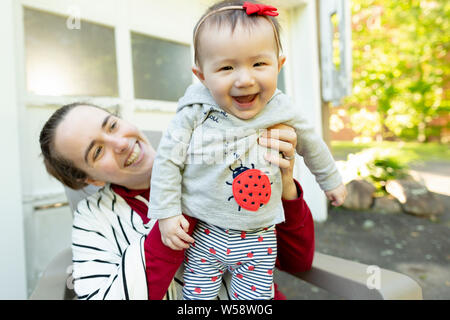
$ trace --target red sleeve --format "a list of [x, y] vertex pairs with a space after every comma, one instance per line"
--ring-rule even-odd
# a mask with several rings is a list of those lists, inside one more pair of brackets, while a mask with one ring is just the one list
[[310, 210], [303, 198], [303, 191], [299, 183], [294, 180], [299, 196], [296, 200], [283, 200], [283, 205], [285, 216], [285, 222], [281, 223], [276, 226], [278, 247], [278, 251], [276, 265], [278, 269], [288, 272], [301, 272], [311, 269], [314, 253], [314, 224]]
[[[173, 250], [162, 243], [158, 221], [147, 236], [144, 245], [146, 264], [146, 270], [148, 294], [148, 300], [162, 300], [176, 272], [182, 263], [183, 263], [185, 250]], [[190, 224], [188, 233], [191, 235], [195, 227], [197, 220], [185, 215]]]

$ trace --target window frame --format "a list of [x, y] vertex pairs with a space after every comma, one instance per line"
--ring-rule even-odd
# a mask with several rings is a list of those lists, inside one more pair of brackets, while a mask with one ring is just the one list
[[[144, 27], [133, 25], [128, 18], [129, 11], [126, 2], [118, 1], [113, 5], [106, 6], [108, 0], [100, 0], [98, 6], [90, 11], [89, 6], [80, 1], [80, 6], [71, 6], [81, 10], [81, 26], [84, 21], [112, 28], [114, 32], [115, 41], [118, 93], [118, 97], [102, 96], [51, 96], [35, 94], [27, 91], [26, 84], [26, 60], [25, 33], [23, 20], [24, 14], [24, 8], [42, 11], [51, 14], [69, 16], [70, 4], [50, 0], [37, 2], [32, 0], [21, 0], [16, 3], [16, 19], [17, 23], [16, 34], [17, 41], [16, 50], [18, 54], [18, 63], [19, 101], [23, 113], [28, 108], [54, 106], [60, 106], [77, 101], [89, 102], [107, 108], [119, 108], [119, 111], [124, 118], [130, 118], [135, 111], [146, 112], [153, 111], [167, 113], [175, 113], [177, 106], [177, 102], [151, 99], [136, 99], [134, 93], [134, 83], [131, 36], [132, 32], [151, 37], [155, 37], [165, 41], [173, 42], [189, 46], [191, 55], [191, 61], [193, 61], [193, 51], [191, 42], [185, 41], [154, 33]], [[99, 9], [101, 6], [105, 12]]]
[[[169, 44], [185, 46], [189, 51], [190, 65], [186, 72], [190, 72], [190, 68], [192, 64], [192, 49], [193, 51], [192, 45], [185, 43], [180, 41], [167, 39], [160, 36], [156, 36], [148, 33], [145, 33], [131, 29], [130, 32], [130, 36], [131, 54], [133, 54], [133, 45], [132, 38], [133, 34], [139, 37], [146, 37], [152, 39], [152, 40], [163, 41]], [[181, 95], [174, 100], [161, 100], [157, 99], [135, 98], [135, 100], [144, 102], [149, 101], [157, 101], [163, 105], [167, 105], [171, 103], [177, 102]], [[190, 84], [192, 84], [194, 79], [191, 72], [191, 80]], [[134, 82], [135, 76], [133, 73], [133, 80]], [[132, 67], [134, 72], [134, 67], [132, 62]]]

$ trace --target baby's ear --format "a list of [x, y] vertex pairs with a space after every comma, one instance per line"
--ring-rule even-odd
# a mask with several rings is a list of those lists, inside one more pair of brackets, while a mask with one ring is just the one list
[[279, 73], [286, 60], [286, 56], [282, 55], [281, 54], [278, 58], [278, 71]]
[[203, 73], [198, 67], [194, 66], [193, 68], [192, 66], [192, 71], [197, 78], [202, 82], [205, 80], [204, 74]]

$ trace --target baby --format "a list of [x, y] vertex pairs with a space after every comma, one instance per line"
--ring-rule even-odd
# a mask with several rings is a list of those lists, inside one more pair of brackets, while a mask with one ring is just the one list
[[[281, 198], [282, 185], [279, 168], [267, 163], [268, 151], [257, 143], [264, 130], [276, 124], [284, 123], [294, 128], [297, 135], [297, 150], [334, 206], [342, 204], [347, 193], [332, 157], [326, 145], [304, 118], [288, 97], [277, 89], [277, 76], [286, 59], [281, 52], [276, 8], [254, 3], [235, 1], [225, 1], [212, 6], [199, 21], [194, 30], [195, 66], [192, 71], [201, 82], [190, 86], [180, 100], [176, 115], [162, 138], [152, 173], [149, 217], [159, 219], [163, 242], [172, 247], [175, 243], [186, 239], [187, 221], [181, 213], [200, 219], [192, 236], [195, 241], [186, 252], [183, 297], [187, 299], [214, 299], [220, 287], [222, 274], [228, 270], [232, 273], [231, 296], [236, 299], [273, 299], [273, 272], [276, 256], [276, 242], [275, 225], [285, 220]], [[292, 159], [283, 154], [284, 159]]]

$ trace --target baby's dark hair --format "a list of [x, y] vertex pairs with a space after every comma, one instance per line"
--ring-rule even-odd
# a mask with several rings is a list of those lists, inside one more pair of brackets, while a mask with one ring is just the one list
[[[199, 40], [199, 36], [201, 32], [207, 24], [219, 26], [226, 24], [230, 26], [233, 32], [237, 24], [241, 23], [245, 26], [254, 25], [259, 21], [257, 17], [265, 17], [271, 22], [274, 28], [274, 33], [277, 43], [278, 54], [282, 49], [280, 40], [280, 25], [276, 18], [272, 16], [259, 16], [255, 14], [249, 15], [243, 10], [237, 9], [220, 11], [223, 8], [233, 6], [242, 6], [246, 2], [250, 2], [256, 4], [261, 4], [255, 1], [235, 1], [225, 0], [212, 5], [199, 20], [194, 28], [193, 36], [194, 54], [195, 64], [200, 67]], [[217, 13], [210, 14], [215, 11], [219, 11]]]
[[56, 152], [54, 144], [55, 140], [56, 130], [58, 126], [65, 118], [70, 111], [79, 106], [88, 106], [97, 108], [108, 111], [98, 106], [87, 103], [77, 102], [62, 106], [54, 112], [44, 125], [40, 133], [40, 140], [41, 153], [47, 172], [66, 186], [76, 190], [80, 189], [88, 185], [85, 181], [88, 176], [85, 172], [74, 165], [72, 161], [63, 157]]

